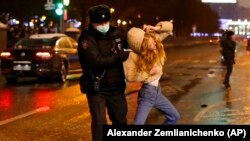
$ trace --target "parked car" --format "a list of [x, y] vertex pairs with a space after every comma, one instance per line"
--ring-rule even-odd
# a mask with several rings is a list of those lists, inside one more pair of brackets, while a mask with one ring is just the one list
[[77, 42], [72, 38], [64, 34], [54, 33], [49, 34], [35, 34], [26, 39], [20, 39], [14, 46], [7, 49], [2, 52], [0, 56], [1, 62], [1, 72], [8, 82], [15, 82], [20, 77], [36, 77], [45, 79], [53, 78], [57, 78], [57, 80], [61, 82], [66, 82], [68, 74], [77, 72], [81, 72], [81, 67], [78, 59], [77, 48]]

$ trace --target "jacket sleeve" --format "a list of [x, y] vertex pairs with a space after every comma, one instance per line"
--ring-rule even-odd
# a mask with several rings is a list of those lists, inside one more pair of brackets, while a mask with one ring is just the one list
[[160, 26], [162, 28], [157, 32], [158, 34], [157, 35], [160, 39], [161, 41], [168, 37], [172, 32], [173, 28], [173, 26], [172, 21], [162, 21], [158, 23], [157, 22], [156, 26]]
[[93, 39], [90, 37], [86, 37], [78, 40], [78, 53], [81, 64], [86, 64], [89, 68], [96, 69], [100, 69], [100, 70], [108, 68], [118, 63], [121, 63], [122, 61], [118, 55], [111, 52], [109, 53], [111, 54], [105, 55], [101, 54], [94, 39]]
[[131, 82], [143, 82], [150, 76], [145, 72], [138, 72], [137, 64], [138, 60], [138, 55], [136, 53], [132, 52], [130, 52], [128, 59], [124, 62], [123, 63], [124, 72], [126, 80], [126, 81]]

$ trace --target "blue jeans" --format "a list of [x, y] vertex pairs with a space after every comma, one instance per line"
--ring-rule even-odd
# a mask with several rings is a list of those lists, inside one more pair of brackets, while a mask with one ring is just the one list
[[163, 124], [175, 124], [180, 117], [180, 115], [176, 109], [168, 99], [163, 95], [160, 87], [156, 87], [151, 85], [145, 84], [143, 84], [142, 87], [139, 92], [138, 99], [138, 105], [134, 121], [135, 126], [136, 125], [143, 125], [145, 122], [147, 118], [149, 113], [153, 107], [154, 107], [159, 110], [164, 114], [165, 118], [165, 120]]

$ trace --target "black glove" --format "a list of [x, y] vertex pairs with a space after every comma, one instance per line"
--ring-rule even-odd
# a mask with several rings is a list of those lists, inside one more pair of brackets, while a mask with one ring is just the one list
[[118, 51], [117, 54], [122, 61], [128, 60], [127, 59], [129, 55], [129, 51], [125, 51], [121, 50], [123, 51]]
[[120, 61], [125, 61], [128, 57], [129, 56], [129, 52], [128, 51], [124, 51], [122, 43], [120, 39], [116, 39], [114, 42], [114, 45], [112, 49], [111, 48], [111, 52], [112, 52], [117, 55], [118, 55], [118, 57], [122, 60]]
[[113, 42], [113, 46], [111, 50], [111, 53], [112, 51], [115, 55], [116, 54], [121, 51], [123, 50], [122, 44], [120, 40], [119, 41], [115, 41]]

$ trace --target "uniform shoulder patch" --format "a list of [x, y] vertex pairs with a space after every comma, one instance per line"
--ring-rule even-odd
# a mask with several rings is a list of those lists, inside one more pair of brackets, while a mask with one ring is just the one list
[[83, 40], [82, 42], [82, 46], [84, 49], [88, 48], [88, 44], [87, 40]]

